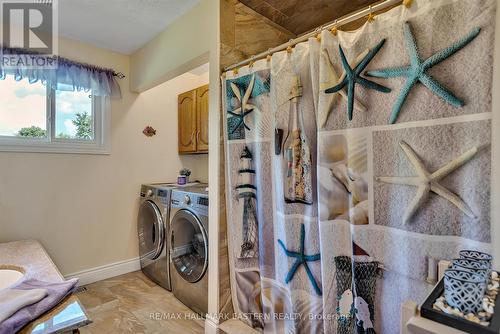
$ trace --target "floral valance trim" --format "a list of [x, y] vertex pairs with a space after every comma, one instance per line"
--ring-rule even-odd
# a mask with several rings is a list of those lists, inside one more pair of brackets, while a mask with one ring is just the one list
[[65, 58], [57, 56], [48, 56], [27, 51], [23, 49], [8, 48], [2, 47], [0, 53], [1, 58], [0, 67], [0, 79], [3, 80], [8, 75], [12, 75], [16, 81], [27, 79], [31, 84], [39, 81], [53, 89], [67, 91], [80, 91], [91, 92], [96, 96], [105, 96], [121, 98], [121, 90], [117, 78], [123, 78], [124, 75], [113, 70], [92, 65], [78, 62]]

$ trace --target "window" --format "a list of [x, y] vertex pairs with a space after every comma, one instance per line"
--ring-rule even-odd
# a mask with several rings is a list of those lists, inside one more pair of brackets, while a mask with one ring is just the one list
[[25, 79], [17, 81], [11, 76], [7, 76], [4, 80], [0, 80], [0, 143], [0, 151], [21, 151], [67, 153], [91, 153], [104, 154], [109, 153], [109, 117], [104, 98], [93, 96], [91, 92], [79, 92], [56, 90], [51, 89], [38, 82], [32, 83]]
[[0, 107], [0, 135], [9, 137], [16, 136], [20, 136], [34, 138], [46, 138], [47, 130], [47, 89], [40, 83], [29, 84], [27, 80], [16, 82], [11, 76], [7, 76], [5, 80], [0, 80], [0, 100], [3, 101]]
[[92, 101], [92, 97], [89, 93], [81, 92], [77, 92], [55, 91], [55, 132], [56, 138], [62, 138], [86, 140], [94, 140], [94, 135]]

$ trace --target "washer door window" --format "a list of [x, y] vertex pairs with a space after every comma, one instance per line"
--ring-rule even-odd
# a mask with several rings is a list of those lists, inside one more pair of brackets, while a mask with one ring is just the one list
[[139, 250], [141, 259], [147, 259], [154, 260], [160, 255], [164, 245], [164, 223], [160, 211], [155, 203], [149, 200], [147, 200], [141, 204], [139, 211], [138, 221]]
[[171, 248], [170, 252], [173, 265], [180, 276], [189, 283], [194, 283], [200, 280], [205, 273], [208, 263], [208, 243], [205, 230], [200, 221], [194, 214], [187, 210], [182, 209], [177, 212], [172, 219], [171, 224]]

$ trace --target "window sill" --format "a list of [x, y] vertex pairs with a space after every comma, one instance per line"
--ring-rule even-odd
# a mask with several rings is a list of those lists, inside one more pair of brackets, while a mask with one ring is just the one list
[[72, 143], [36, 143], [30, 144], [24, 143], [26, 144], [14, 144], [10, 145], [6, 144], [0, 144], [0, 152], [34, 153], [44, 153], [67, 154], [75, 154], [98, 155], [111, 155], [111, 147], [99, 146], [94, 143], [83, 144], [81, 143], [76, 144]]

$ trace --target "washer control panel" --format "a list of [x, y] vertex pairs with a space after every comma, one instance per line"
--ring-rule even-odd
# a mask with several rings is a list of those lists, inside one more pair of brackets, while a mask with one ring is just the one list
[[169, 191], [164, 189], [158, 189], [157, 192], [157, 200], [161, 202], [162, 204], [167, 205], [168, 205], [169, 199]]
[[141, 188], [141, 192], [140, 194], [141, 198], [156, 201], [166, 206], [168, 206], [170, 201], [170, 195], [171, 189], [163, 189], [148, 185], [143, 185]]
[[176, 208], [180, 209], [185, 208], [208, 213], [208, 207], [209, 203], [207, 194], [196, 193], [186, 192], [179, 190], [174, 190], [172, 193], [171, 208]]

